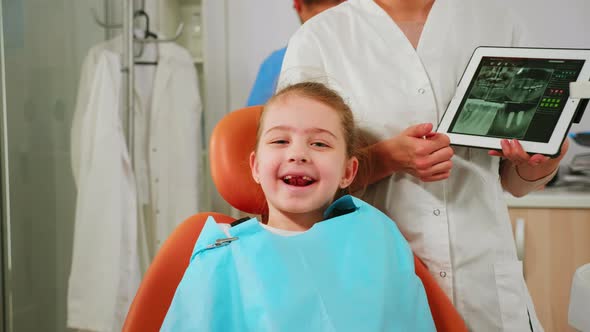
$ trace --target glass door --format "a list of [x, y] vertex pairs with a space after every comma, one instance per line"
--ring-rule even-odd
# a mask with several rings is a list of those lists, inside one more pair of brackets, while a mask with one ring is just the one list
[[71, 261], [76, 192], [70, 164], [70, 133], [82, 63], [89, 49], [118, 32], [105, 29], [96, 22], [95, 17], [106, 23], [120, 22], [121, 2], [113, 0], [82, 1], [78, 0], [2, 0], [0, 5], [1, 39], [1, 132], [1, 152], [2, 172], [1, 176], [2, 220], [2, 294], [3, 331], [66, 331], [66, 306], [67, 286]]

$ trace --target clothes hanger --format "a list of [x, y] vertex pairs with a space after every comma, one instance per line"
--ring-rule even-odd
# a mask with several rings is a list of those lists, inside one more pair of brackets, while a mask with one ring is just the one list
[[[140, 9], [139, 9], [134, 12], [134, 26], [135, 24], [135, 19], [141, 18], [145, 19], [145, 23], [143, 32], [143, 36], [137, 36], [134, 31], [133, 40], [140, 44], [138, 49], [138, 53], [133, 55], [135, 58], [143, 56], [144, 48], [146, 43], [153, 43], [174, 42], [181, 36], [184, 28], [184, 22], [181, 22], [177, 28], [175, 35], [170, 38], [159, 38], [157, 34], [150, 30], [150, 18], [148, 14], [145, 10], [145, 0], [142, 0]], [[95, 9], [91, 7], [91, 12], [94, 20], [98, 25], [106, 29], [119, 29], [123, 28], [123, 24], [108, 24], [101, 21]], [[157, 65], [159, 60], [159, 47], [156, 46], [156, 59], [153, 61], [135, 61], [134, 64], [139, 65]]]
[[[143, 32], [143, 37], [138, 37], [134, 34], [134, 40], [140, 43], [141, 45], [139, 53], [135, 56], [139, 57], [143, 55], [144, 47], [144, 43], [158, 43], [173, 42], [177, 40], [182, 34], [184, 27], [184, 22], [180, 23], [175, 34], [172, 38], [159, 38], [157, 34], [150, 30], [150, 20], [149, 16], [145, 10], [141, 9], [135, 12], [134, 18], [142, 17], [145, 21], [145, 28]], [[156, 61], [136, 61], [135, 64], [142, 65], [157, 65], [159, 58], [159, 47], [156, 46]]]
[[[142, 37], [137, 37], [134, 32], [134, 40], [140, 43], [139, 53], [134, 55], [137, 57], [141, 57], [143, 54], [146, 41], [151, 39], [158, 41], [158, 35], [150, 30], [150, 19], [148, 14], [142, 9], [140, 9], [134, 12], [134, 19], [141, 18], [145, 19], [145, 23]], [[135, 61], [134, 63], [137, 65], [157, 65], [159, 60], [159, 49], [156, 45], [156, 57], [155, 61]]]

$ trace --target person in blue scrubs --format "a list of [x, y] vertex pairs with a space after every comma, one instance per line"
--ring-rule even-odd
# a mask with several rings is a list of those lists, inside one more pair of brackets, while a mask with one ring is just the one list
[[[271, 53], [263, 62], [260, 67], [254, 84], [248, 97], [247, 106], [262, 105], [266, 103], [275, 92], [284, 56], [287, 48], [285, 47]], [[312, 17], [327, 9], [328, 9], [344, 1], [345, 0], [294, 0], [293, 6], [299, 17], [302, 24]]]
[[355, 177], [359, 168], [357, 132], [351, 110], [337, 93], [320, 83], [303, 82], [290, 86], [280, 91], [268, 101], [262, 113], [255, 150], [249, 155], [253, 179], [260, 184], [268, 205], [267, 223], [262, 223], [254, 217], [233, 225], [218, 224], [210, 216], [197, 241], [188, 267], [179, 285], [160, 331], [277, 331], [281, 332], [436, 331], [423, 284], [416, 274], [412, 251], [394, 222], [374, 207], [345, 193]]
[[246, 106], [263, 105], [268, 101], [275, 91], [283, 60], [284, 55], [286, 51], [286, 47], [275, 51], [263, 61], [260, 67], [254, 84], [251, 91]]

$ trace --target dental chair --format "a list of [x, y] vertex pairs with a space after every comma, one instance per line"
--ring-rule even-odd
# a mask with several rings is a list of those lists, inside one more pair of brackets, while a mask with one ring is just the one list
[[[230, 223], [236, 219], [219, 213], [205, 212], [191, 216], [178, 226], [161, 247], [146, 273], [131, 305], [124, 324], [123, 332], [144, 332], [159, 331], [177, 287], [188, 265], [193, 248], [208, 216], [213, 216], [218, 223]], [[255, 144], [258, 121], [262, 110], [262, 106], [253, 106], [234, 111], [224, 117], [216, 126], [211, 136], [209, 153], [212, 178], [221, 196], [233, 207], [248, 214], [260, 215], [266, 212], [266, 202], [262, 191], [252, 178], [249, 165], [249, 155]], [[464, 322], [450, 301], [422, 262], [415, 256], [415, 272], [421, 279], [425, 288], [437, 331], [467, 331]]]

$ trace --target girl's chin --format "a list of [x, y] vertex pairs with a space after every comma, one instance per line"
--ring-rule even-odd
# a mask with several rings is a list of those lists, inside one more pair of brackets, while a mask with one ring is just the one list
[[325, 210], [329, 205], [330, 201], [326, 201], [325, 204], [318, 203], [322, 201], [313, 197], [309, 195], [305, 196], [297, 197], [291, 197], [283, 199], [279, 202], [277, 208], [284, 213], [295, 214], [315, 214], [322, 215]]

